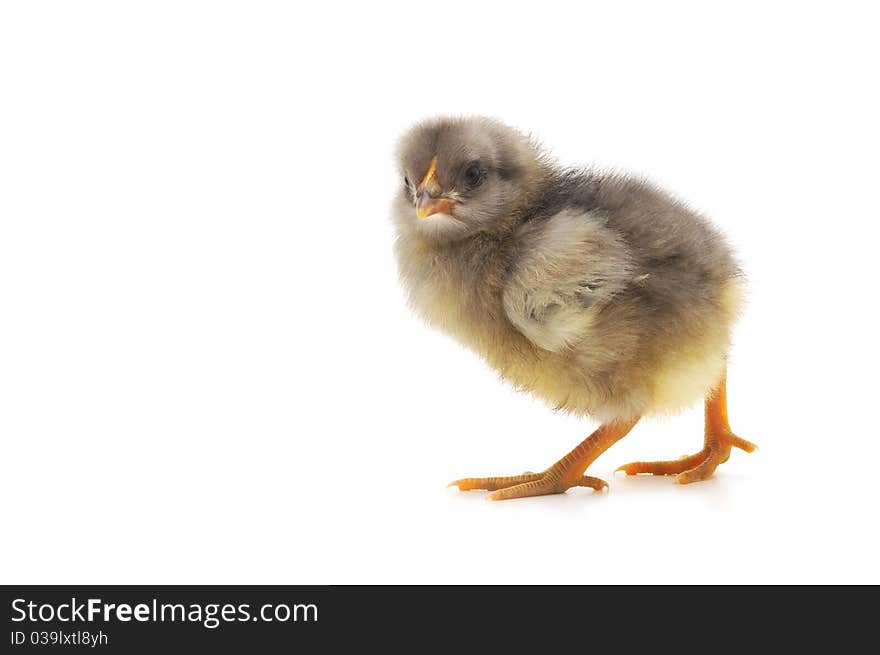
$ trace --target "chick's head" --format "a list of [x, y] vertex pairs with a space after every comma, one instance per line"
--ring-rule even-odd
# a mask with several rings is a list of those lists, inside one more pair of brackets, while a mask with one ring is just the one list
[[394, 208], [395, 219], [401, 229], [414, 230], [427, 239], [442, 241], [456, 241], [478, 232], [497, 232], [503, 230], [526, 201], [529, 192], [536, 184], [543, 170], [542, 158], [537, 148], [528, 138], [511, 128], [488, 118], [473, 117], [469, 118], [437, 118], [417, 124], [402, 137], [398, 147], [398, 162], [401, 184]]

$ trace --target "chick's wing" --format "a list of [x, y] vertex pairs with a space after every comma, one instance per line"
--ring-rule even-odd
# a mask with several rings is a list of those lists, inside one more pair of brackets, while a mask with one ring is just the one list
[[531, 221], [523, 227], [518, 235], [515, 260], [505, 283], [502, 300], [506, 315], [520, 332], [539, 347], [556, 352], [566, 349], [587, 336], [596, 312], [604, 304], [608, 302], [634, 278], [632, 261], [626, 245], [614, 231], [607, 227], [601, 215], [574, 209], [566, 209], [546, 219]]

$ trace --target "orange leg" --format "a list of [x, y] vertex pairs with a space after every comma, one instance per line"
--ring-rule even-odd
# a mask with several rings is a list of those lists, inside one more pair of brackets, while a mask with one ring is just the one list
[[712, 476], [718, 465], [727, 461], [733, 446], [752, 453], [757, 446], [733, 434], [728, 422], [726, 395], [726, 374], [721, 380], [719, 387], [705, 401], [705, 435], [704, 448], [698, 453], [677, 460], [649, 462], [635, 462], [619, 467], [617, 471], [623, 471], [628, 475], [646, 474], [661, 475], [677, 475], [676, 482], [683, 484], [704, 480]]
[[593, 488], [598, 491], [608, 486], [602, 479], [583, 475], [586, 468], [608, 448], [628, 433], [637, 422], [637, 418], [632, 420], [605, 424], [600, 427], [571, 452], [542, 473], [527, 473], [518, 476], [462, 479], [452, 482], [449, 486], [457, 486], [461, 490], [486, 489], [494, 492], [489, 496], [490, 501], [560, 493], [572, 487], [580, 486]]

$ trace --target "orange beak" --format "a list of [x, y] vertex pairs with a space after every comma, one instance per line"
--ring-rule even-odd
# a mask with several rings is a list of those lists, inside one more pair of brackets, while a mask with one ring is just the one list
[[457, 201], [442, 196], [443, 188], [436, 174], [437, 156], [434, 156], [431, 161], [428, 170], [419, 185], [416, 192], [417, 199], [416, 204], [416, 211], [419, 219], [424, 219], [434, 214], [442, 214], [453, 215], [453, 208]]

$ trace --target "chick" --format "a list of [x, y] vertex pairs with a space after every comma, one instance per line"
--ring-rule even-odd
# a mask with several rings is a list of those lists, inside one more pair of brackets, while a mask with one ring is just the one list
[[418, 124], [402, 137], [398, 149], [401, 184], [391, 210], [396, 231], [395, 250], [400, 276], [412, 309], [428, 324], [450, 335], [485, 359], [504, 379], [559, 409], [599, 419], [602, 425], [577, 447], [545, 471], [505, 477], [467, 478], [450, 483], [462, 490], [487, 489], [494, 500], [558, 493], [579, 485], [601, 491], [608, 483], [584, 474], [588, 466], [611, 445], [626, 435], [643, 416], [673, 411], [705, 399], [705, 445], [699, 453], [674, 461], [634, 462], [619, 468], [628, 474], [676, 475], [679, 484], [708, 479], [735, 447], [751, 452], [755, 446], [731, 433], [726, 410], [726, 356], [742, 296], [742, 273], [721, 234], [706, 220], [669, 195], [643, 181], [624, 176], [557, 167], [532, 140], [492, 118], [435, 118]]

